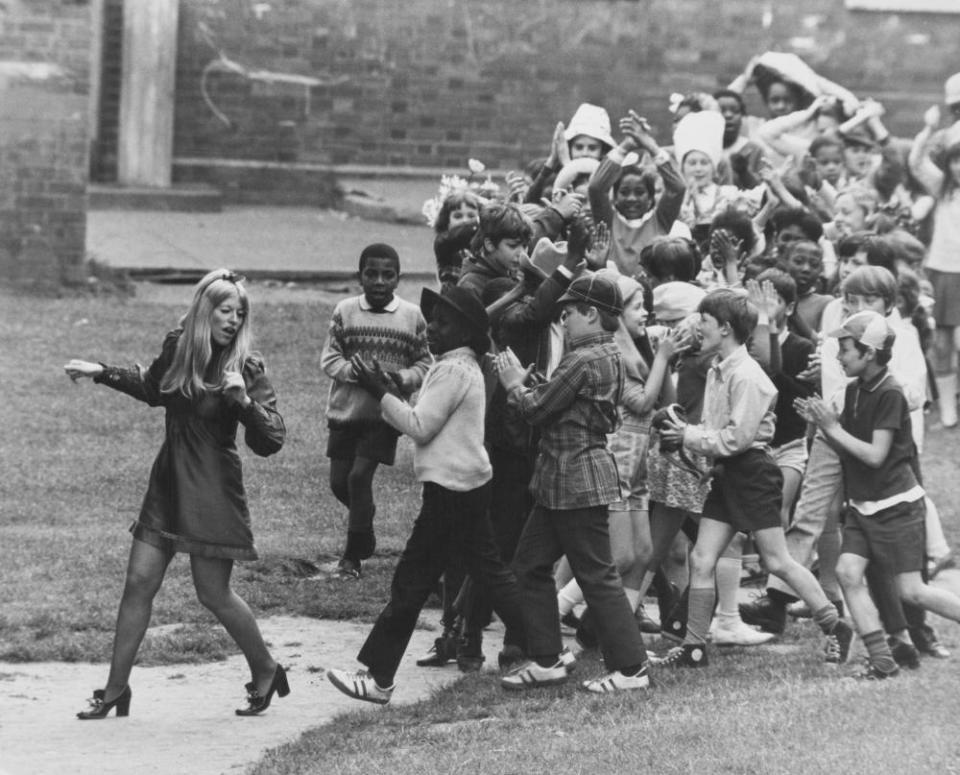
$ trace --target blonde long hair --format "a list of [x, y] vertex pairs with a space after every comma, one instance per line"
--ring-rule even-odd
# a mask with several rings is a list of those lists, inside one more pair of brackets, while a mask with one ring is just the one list
[[[218, 390], [225, 371], [240, 371], [252, 354], [252, 336], [249, 300], [240, 276], [227, 269], [217, 269], [204, 276], [196, 286], [190, 307], [180, 322], [182, 330], [171, 365], [162, 378], [160, 388], [163, 393], [181, 393], [193, 401], [206, 393]], [[233, 341], [218, 354], [212, 383], [204, 380], [214, 356], [211, 321], [214, 310], [235, 292], [238, 297], [244, 314]]]

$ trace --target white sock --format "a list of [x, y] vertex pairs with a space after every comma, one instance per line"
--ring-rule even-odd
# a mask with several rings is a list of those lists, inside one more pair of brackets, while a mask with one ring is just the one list
[[576, 606], [584, 602], [584, 597], [576, 580], [571, 580], [558, 592], [558, 604], [559, 612], [561, 617], [573, 611]]
[[626, 595], [629, 604], [632, 611], [636, 612], [640, 602], [641, 598], [640, 590], [624, 587], [624, 591]]
[[739, 618], [738, 598], [742, 566], [742, 561], [740, 557], [720, 557], [717, 562], [715, 571], [717, 587], [717, 615], [724, 618]]

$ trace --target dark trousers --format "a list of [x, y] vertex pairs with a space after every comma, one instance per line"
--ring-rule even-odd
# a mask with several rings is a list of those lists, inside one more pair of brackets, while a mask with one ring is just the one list
[[538, 504], [534, 506], [521, 536], [514, 559], [513, 566], [522, 590], [526, 612], [527, 654], [533, 657], [545, 657], [557, 654], [563, 649], [553, 571], [555, 562], [565, 553], [593, 617], [601, 650], [607, 669], [611, 671], [642, 664], [646, 658], [642, 637], [623, 589], [621, 579], [613, 563], [608, 528], [608, 510], [606, 505], [570, 510], [550, 510]]
[[423, 606], [445, 569], [451, 556], [461, 557], [467, 573], [490, 594], [494, 609], [505, 625], [519, 632], [525, 632], [521, 595], [515, 576], [501, 560], [494, 539], [488, 513], [490, 484], [468, 492], [455, 492], [433, 483], [424, 483], [422, 506], [393, 576], [390, 601], [380, 614], [357, 658], [382, 685], [392, 683]]
[[[489, 512], [496, 542], [502, 558], [509, 564], [513, 558], [526, 520], [533, 506], [533, 499], [528, 487], [533, 474], [534, 462], [530, 455], [499, 447], [493, 447], [489, 449], [493, 473], [491, 484], [491, 499]], [[469, 600], [469, 605], [464, 613], [467, 631], [478, 632], [489, 624], [493, 607], [490, 597], [482, 590], [476, 590]], [[522, 639], [517, 638], [508, 628], [507, 643], [523, 643]]]

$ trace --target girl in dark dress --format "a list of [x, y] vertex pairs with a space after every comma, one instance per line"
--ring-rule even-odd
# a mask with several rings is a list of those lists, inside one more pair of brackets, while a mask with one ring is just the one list
[[220, 621], [242, 650], [251, 670], [246, 708], [237, 709], [237, 715], [256, 715], [267, 708], [275, 692], [282, 697], [289, 693], [285, 671], [270, 655], [250, 608], [229, 586], [234, 561], [256, 559], [235, 437], [238, 423], [244, 426], [246, 443], [255, 454], [267, 456], [281, 449], [286, 431], [261, 359], [252, 352], [248, 295], [237, 274], [223, 269], [208, 273], [196, 287], [190, 308], [177, 329], [167, 334], [158, 357], [148, 369], [117, 367], [74, 359], [64, 366], [70, 379], [88, 378], [166, 411], [166, 437], [153, 466], [139, 517], [130, 528], [134, 536], [117, 623], [110, 672], [105, 688], [94, 692], [90, 710], [78, 713], [80, 719], [103, 719], [114, 707], [118, 716], [128, 715], [131, 695], [128, 678], [150, 619], [152, 603], [175, 552], [188, 553], [197, 597]]

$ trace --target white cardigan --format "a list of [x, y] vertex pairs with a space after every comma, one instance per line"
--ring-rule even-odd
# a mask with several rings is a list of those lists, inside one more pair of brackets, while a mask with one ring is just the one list
[[484, 445], [485, 397], [484, 379], [473, 349], [462, 347], [443, 353], [430, 368], [423, 381], [415, 407], [388, 393], [382, 398], [381, 409], [384, 420], [397, 430], [411, 437], [415, 443], [414, 468], [418, 481], [436, 483], [450, 490], [464, 492], [478, 488], [492, 478], [492, 468]]

